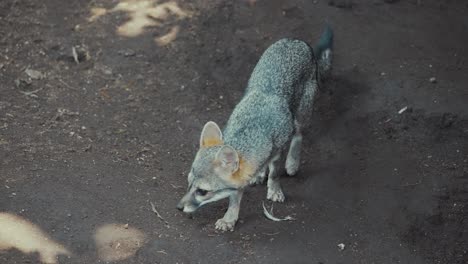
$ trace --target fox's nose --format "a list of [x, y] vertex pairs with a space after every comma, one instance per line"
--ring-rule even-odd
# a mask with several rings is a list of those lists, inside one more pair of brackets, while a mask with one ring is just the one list
[[184, 207], [184, 206], [180, 201], [177, 205], [177, 209], [181, 211], [183, 211]]

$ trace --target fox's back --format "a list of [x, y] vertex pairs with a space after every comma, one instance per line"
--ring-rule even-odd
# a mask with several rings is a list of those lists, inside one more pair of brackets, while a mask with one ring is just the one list
[[264, 52], [256, 66], [249, 80], [247, 89], [243, 98], [235, 108], [229, 120], [224, 132], [226, 142], [246, 155], [253, 155], [261, 159], [265, 158], [274, 150], [286, 144], [294, 130], [294, 109], [295, 101], [302, 96], [304, 80], [312, 77], [313, 66], [311, 63], [312, 55], [310, 47], [303, 41], [289, 39], [282, 39], [273, 44]]
[[285, 99], [291, 98], [298, 89], [298, 84], [304, 81], [304, 78], [309, 78], [312, 74], [314, 64], [312, 64], [312, 52], [310, 46], [303, 41], [291, 39], [281, 39], [273, 44], [263, 53], [252, 74], [249, 80], [246, 92], [248, 93], [254, 90], [273, 95], [281, 96]]

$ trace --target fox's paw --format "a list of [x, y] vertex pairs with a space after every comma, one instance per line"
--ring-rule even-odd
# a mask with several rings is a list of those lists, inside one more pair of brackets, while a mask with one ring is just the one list
[[275, 202], [284, 202], [285, 198], [285, 197], [281, 189], [278, 188], [278, 189], [269, 188], [267, 194], [267, 199], [272, 201]]
[[285, 167], [286, 171], [286, 172], [289, 176], [293, 176], [296, 175], [299, 169], [299, 162], [295, 160], [293, 160], [287, 159]]
[[218, 219], [215, 225], [216, 229], [224, 232], [227, 231], [234, 231], [234, 227], [236, 223], [236, 221], [225, 221], [225, 220], [221, 218], [222, 219]]

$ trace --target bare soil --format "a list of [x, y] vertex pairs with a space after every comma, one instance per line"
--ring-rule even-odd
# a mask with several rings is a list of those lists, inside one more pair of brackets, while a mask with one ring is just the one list
[[[135, 37], [121, 36], [117, 29], [131, 17], [131, 12], [113, 10], [91, 21], [93, 7], [112, 9], [121, 0], [93, 0], [73, 1], [51, 0], [1, 0], [0, 8], [0, 210], [29, 220], [74, 254], [59, 257], [59, 263], [101, 263], [94, 235], [99, 227], [108, 224], [127, 224], [145, 235], [145, 243], [138, 247], [129, 244], [133, 254], [117, 263], [421, 263], [468, 264], [468, 4], [460, 0], [357, 1], [353, 0], [230, 1], [202, 0], [173, 2], [189, 15], [183, 16], [172, 10], [167, 18], [148, 17], [155, 25], [147, 27]], [[262, 215], [262, 201], [266, 196], [265, 185], [247, 189], [235, 233], [219, 233], [214, 228], [214, 222], [224, 214], [226, 201], [201, 208], [191, 219], [174, 208], [186, 189], [186, 176], [198, 144], [199, 135], [205, 122], [212, 120], [224, 125], [231, 111], [242, 95], [251, 71], [264, 49], [281, 37], [295, 37], [313, 44], [327, 21], [335, 30], [335, 57], [332, 77], [322, 86], [306, 136], [301, 172], [295, 177], [283, 177], [282, 182], [286, 197], [285, 204], [274, 204], [276, 216], [293, 215], [297, 220], [289, 222], [271, 222]], [[12, 249], [0, 252], [0, 263], [37, 263], [40, 256]], [[164, 45], [156, 40], [172, 30], [178, 34]], [[151, 210], [150, 201], [154, 203], [164, 222]]]

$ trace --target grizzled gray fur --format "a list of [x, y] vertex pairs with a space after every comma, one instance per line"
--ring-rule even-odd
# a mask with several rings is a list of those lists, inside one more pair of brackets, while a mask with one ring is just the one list
[[268, 170], [267, 199], [278, 202], [284, 202], [284, 197], [279, 180], [279, 163], [286, 154], [286, 172], [290, 175], [296, 174], [299, 168], [302, 138], [301, 129], [310, 117], [314, 96], [317, 91], [319, 82], [328, 75], [331, 67], [331, 59], [333, 35], [331, 30], [328, 26], [314, 49], [303, 41], [291, 39], [282, 39], [273, 44], [264, 52], [252, 73], [244, 96], [235, 108], [223, 132], [214, 122], [208, 122], [203, 129], [200, 141], [200, 149], [197, 154], [188, 177], [189, 187], [187, 194], [181, 199], [178, 208], [189, 214], [205, 204], [229, 197], [230, 201], [226, 214], [216, 222], [216, 228], [224, 231], [233, 230], [238, 217], [243, 188], [250, 184], [263, 182]]

